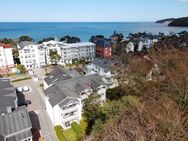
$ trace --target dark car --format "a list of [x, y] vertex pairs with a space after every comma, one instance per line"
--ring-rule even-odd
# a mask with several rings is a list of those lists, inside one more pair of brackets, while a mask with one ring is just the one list
[[26, 107], [32, 103], [30, 100], [19, 100], [18, 102], [18, 106], [26, 106]]

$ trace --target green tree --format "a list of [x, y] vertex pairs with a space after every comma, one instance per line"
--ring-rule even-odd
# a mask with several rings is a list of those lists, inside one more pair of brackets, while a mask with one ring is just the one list
[[26, 41], [33, 41], [35, 40], [30, 37], [25, 35], [20, 37], [19, 38], [19, 42]]
[[67, 35], [65, 36], [61, 38], [60, 37], [60, 41], [66, 41], [68, 43], [79, 43], [81, 41], [80, 38], [73, 36], [72, 37]]
[[40, 44], [44, 42], [46, 42], [56, 39], [52, 37], [48, 37], [50, 38], [45, 38], [37, 42]]
[[86, 116], [86, 120], [88, 124], [88, 126], [86, 130], [86, 133], [89, 134], [92, 130], [93, 125], [94, 127], [95, 121], [96, 120], [100, 117], [101, 113], [100, 112], [100, 108], [101, 102], [99, 100], [99, 96], [95, 91], [93, 94], [88, 97], [88, 98], [84, 100], [84, 104], [83, 109], [84, 109], [84, 113], [83, 114], [85, 118]]
[[0, 39], [0, 42], [6, 44], [16, 45], [16, 42], [9, 38], [2, 38], [4, 39]]
[[18, 58], [19, 57], [19, 53], [18, 48], [14, 47], [12, 50], [13, 56], [14, 58]]
[[23, 74], [25, 74], [26, 70], [24, 66], [25, 65], [19, 64], [17, 66], [17, 70], [18, 70]]
[[56, 65], [59, 61], [60, 61], [61, 57], [58, 53], [57, 50], [50, 50], [50, 53], [49, 54], [51, 63]]

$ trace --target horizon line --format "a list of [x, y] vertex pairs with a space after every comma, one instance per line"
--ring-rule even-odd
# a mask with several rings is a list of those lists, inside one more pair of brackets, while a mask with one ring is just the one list
[[0, 21], [0, 23], [119, 23], [134, 22], [144, 22], [142, 23], [147, 22], [157, 22], [155, 21]]

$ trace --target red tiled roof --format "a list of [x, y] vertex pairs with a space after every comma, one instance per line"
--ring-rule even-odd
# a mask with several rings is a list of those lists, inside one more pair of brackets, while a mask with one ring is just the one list
[[0, 43], [0, 47], [1, 46], [5, 48], [11, 48], [14, 47], [10, 44], [6, 44]]

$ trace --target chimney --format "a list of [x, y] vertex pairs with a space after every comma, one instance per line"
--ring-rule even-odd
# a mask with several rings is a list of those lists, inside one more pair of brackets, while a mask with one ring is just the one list
[[11, 113], [12, 111], [11, 106], [8, 106], [7, 109], [7, 113]]

